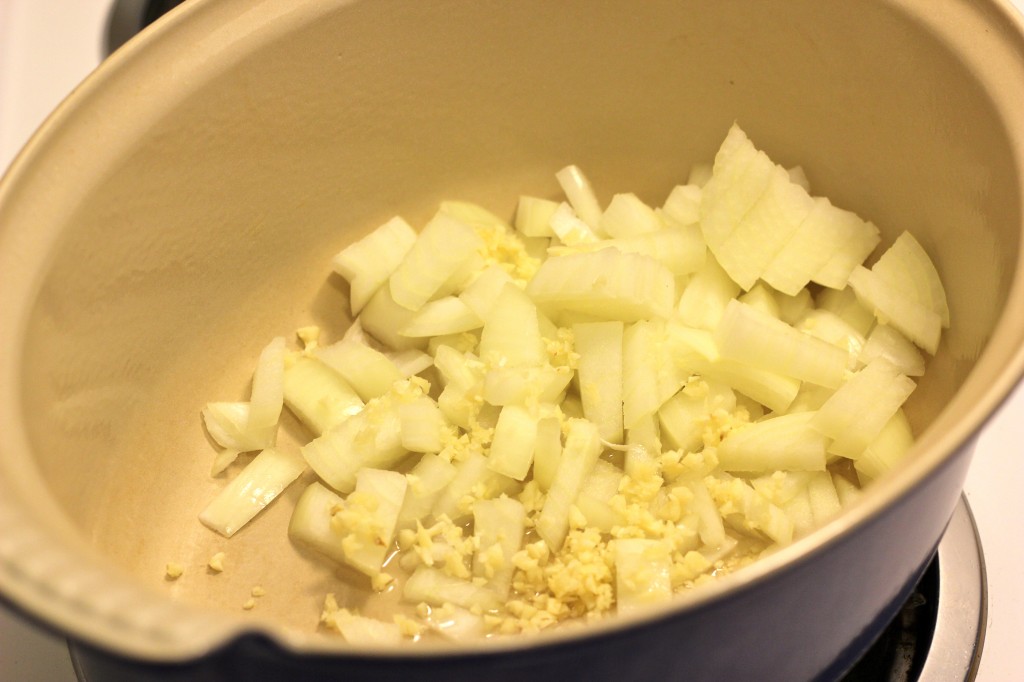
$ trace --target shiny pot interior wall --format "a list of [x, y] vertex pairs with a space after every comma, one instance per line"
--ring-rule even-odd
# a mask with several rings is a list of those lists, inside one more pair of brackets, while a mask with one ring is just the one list
[[[32, 197], [55, 205], [21, 213], [21, 228], [55, 236], [25, 325], [21, 386], [34, 462], [53, 497], [81, 536], [144, 583], [191, 602], [238, 613], [252, 585], [262, 584], [268, 593], [251, 617], [311, 629], [325, 591], [340, 591], [335, 572], [286, 540], [289, 502], [277, 503], [229, 543], [200, 525], [195, 516], [224, 483], [208, 476], [214, 451], [203, 435], [198, 412], [206, 401], [244, 399], [256, 354], [270, 338], [316, 322], [333, 341], [347, 323], [346, 284], [328, 271], [332, 254], [397, 212], [419, 226], [443, 198], [467, 199], [510, 217], [519, 193], [557, 197], [554, 171], [571, 162], [583, 167], [604, 202], [615, 192], [630, 191], [659, 204], [694, 162], [709, 161], [733, 120], [778, 162], [805, 166], [815, 191], [879, 224], [887, 244], [904, 228], [914, 232], [934, 258], [947, 283], [954, 325], [914, 399], [913, 420], [921, 429], [945, 409], [991, 335], [1008, 295], [1019, 251], [1019, 176], [1002, 116], [974, 74], [941, 39], [895, 3], [729, 0], [721, 2], [395, 2], [256, 3], [246, 12], [238, 1], [207, 2], [193, 10], [193, 20], [222, 12], [232, 23], [207, 35], [185, 20], [111, 71], [96, 102], [39, 150]], [[969, 405], [1000, 367], [992, 366], [936, 423], [952, 423], [954, 405]], [[203, 570], [207, 557], [225, 550], [228, 570], [217, 577]], [[173, 584], [162, 579], [166, 562], [184, 563], [187, 574]]]

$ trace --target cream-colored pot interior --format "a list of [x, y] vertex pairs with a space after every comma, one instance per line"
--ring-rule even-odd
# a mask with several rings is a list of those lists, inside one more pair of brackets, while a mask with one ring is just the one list
[[[924, 434], [915, 460], [880, 485], [854, 513], [749, 573], [770, 570], [877, 512], [965, 441], [1015, 382], [1021, 369], [1022, 318], [1003, 311], [1021, 311], [1020, 253], [1024, 102], [1021, 28], [1004, 3], [955, 1], [790, 2], [366, 2], [271, 0], [196, 0], [109, 60], [49, 121], [15, 165], [0, 192], [1, 502], [0, 587], [18, 603], [65, 628], [143, 655], [197, 652], [249, 623], [265, 624], [294, 645], [308, 645], [326, 591], [344, 592], [335, 570], [287, 540], [286, 525], [298, 485], [229, 542], [199, 524], [197, 514], [225, 483], [208, 475], [214, 450], [202, 431], [199, 413], [205, 401], [245, 399], [255, 357], [269, 339], [315, 322], [334, 340], [347, 324], [346, 283], [330, 273], [330, 256], [395, 213], [420, 226], [442, 198], [470, 199], [510, 217], [519, 193], [558, 196], [553, 172], [571, 162], [584, 168], [603, 200], [625, 190], [658, 204], [694, 162], [709, 160], [734, 119], [780, 163], [804, 165], [816, 191], [879, 224], [887, 244], [904, 228], [913, 231], [937, 262], [948, 289], [954, 324], [913, 400], [913, 422]], [[226, 572], [213, 576], [204, 565], [217, 550], [226, 552]], [[240, 608], [256, 583], [268, 592], [251, 613]], [[164, 580], [164, 565], [173, 560], [187, 567], [180, 581]], [[734, 583], [707, 592], [712, 599]]]

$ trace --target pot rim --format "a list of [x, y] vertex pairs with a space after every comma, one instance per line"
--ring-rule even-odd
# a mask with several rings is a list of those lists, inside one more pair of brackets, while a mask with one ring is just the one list
[[[126, 574], [119, 576], [94, 553], [90, 564], [83, 566], [82, 546], [56, 547], [47, 531], [11, 502], [9, 494], [0, 496], [0, 592], [26, 614], [92, 645], [151, 662], [173, 662], [204, 656], [244, 637], [263, 636], [289, 652], [379, 659], [420, 659], [485, 656], [494, 653], [563, 646], [576, 640], [608, 637], [625, 628], [647, 628], [679, 615], [704, 608], [764, 584], [797, 567], [864, 528], [962, 452], [1002, 404], [1024, 374], [1024, 345], [1002, 359], [1003, 368], [978, 401], [959, 417], [954, 427], [938, 435], [926, 431], [914, 446], [913, 455], [835, 521], [737, 573], [644, 612], [607, 619], [587, 626], [489, 642], [427, 644], [410, 650], [376, 647], [356, 649], [337, 637], [295, 631], [224, 614], [214, 614], [134, 585]], [[0, 218], [34, 168], [35, 161], [57, 133], [123, 79], [128, 80], [138, 61], [156, 46], [178, 43], [220, 20], [238, 20], [238, 31], [273, 20], [284, 23], [274, 29], [281, 32], [291, 22], [309, 20], [292, 3], [270, 0], [194, 0], [180, 5], [109, 57], [57, 107], [17, 156], [0, 183]], [[999, 17], [1008, 47], [1024, 70], [1024, 19], [1007, 0], [975, 1]], [[1020, 251], [1005, 310], [1024, 307], [1024, 247]], [[0, 361], [0, 389], [6, 402], [16, 393], [18, 370], [5, 358], [20, 356], [14, 351]], [[928, 24], [924, 9], [910, 7], [908, 0], [883, 0], [904, 10], [911, 18]], [[1019, 181], [1024, 163], [1024, 131], [1013, 139]], [[94, 589], [101, 591], [92, 601], [69, 601], [69, 596]], [[315, 3], [317, 12], [359, 0], [333, 0]], [[992, 333], [993, 337], [1010, 324], [1004, 312]], [[0, 231], [0, 246], [9, 247], [11, 230]], [[10, 294], [0, 294], [0, 303], [11, 303]], [[70, 583], [62, 576], [74, 572]]]

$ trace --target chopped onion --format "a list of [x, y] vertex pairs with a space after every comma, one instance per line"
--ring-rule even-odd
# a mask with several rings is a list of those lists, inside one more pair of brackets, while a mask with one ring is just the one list
[[347, 339], [343, 339], [337, 343], [317, 349], [314, 353], [315, 357], [343, 378], [359, 396], [364, 401], [381, 396], [388, 392], [394, 383], [406, 376], [387, 355], [363, 343]]
[[556, 236], [551, 226], [551, 219], [560, 204], [556, 202], [531, 196], [520, 196], [516, 213], [515, 222], [516, 229], [524, 235], [531, 237], [551, 237]]
[[663, 226], [662, 222], [654, 210], [641, 201], [634, 193], [615, 194], [608, 206], [602, 214], [599, 223], [600, 230], [613, 238], [633, 237], [657, 232], [661, 230]]
[[833, 439], [828, 451], [852, 459], [857, 459], [896, 413], [915, 388], [914, 382], [900, 373], [896, 367], [883, 358], [878, 358], [856, 373], [833, 394], [814, 415], [811, 424], [823, 434]]
[[292, 412], [315, 434], [321, 435], [363, 409], [363, 402], [352, 388], [343, 378], [323, 363], [313, 357], [298, 357], [284, 372], [284, 401]]
[[485, 579], [488, 585], [501, 599], [507, 599], [516, 567], [512, 558], [521, 548], [525, 531], [526, 513], [522, 503], [512, 498], [503, 497], [495, 499], [477, 501], [473, 506], [474, 530], [474, 539], [478, 548], [473, 558], [473, 572], [475, 576]]
[[[358, 644], [394, 644], [426, 627], [450, 639], [546, 627], [572, 613], [638, 610], [812, 532], [856, 501], [862, 486], [906, 458], [914, 439], [902, 408], [925, 364], [921, 349], [934, 354], [950, 312], [936, 268], [919, 243], [904, 234], [867, 270], [864, 262], [880, 241], [878, 228], [810, 193], [805, 173], [777, 165], [734, 125], [709, 166], [697, 164], [657, 209], [630, 193], [615, 194], [604, 211], [581, 169], [571, 166], [556, 174], [568, 202], [520, 196], [513, 230], [506, 220], [473, 203], [446, 200], [418, 236], [398, 217], [336, 255], [334, 268], [350, 282], [355, 321], [339, 342], [319, 347], [319, 329], [302, 330], [303, 352], [287, 353], [280, 337], [261, 352], [249, 402], [209, 403], [202, 412], [209, 434], [222, 448], [212, 465], [215, 476], [245, 450], [261, 451], [204, 511], [203, 522], [226, 534], [233, 533], [304, 470], [303, 461], [272, 448], [283, 402], [316, 435], [300, 452], [319, 479], [299, 496], [289, 528], [291, 538], [365, 574], [378, 592], [395, 580], [404, 602], [415, 604], [418, 620], [386, 623], [349, 613], [329, 596], [321, 620]], [[398, 576], [381, 572], [395, 547]]]
[[602, 212], [589, 181], [580, 169], [574, 165], [570, 165], [557, 172], [555, 176], [575, 212], [581, 220], [593, 229], [598, 229]]
[[226, 537], [231, 537], [270, 503], [305, 470], [306, 466], [300, 457], [275, 449], [265, 449], [252, 460], [207, 506], [199, 516], [200, 522]]
[[416, 232], [402, 218], [394, 217], [362, 239], [352, 244], [334, 257], [333, 262], [335, 271], [350, 282], [350, 302], [353, 315], [357, 315], [373, 295], [388, 279], [404, 258], [417, 239]]
[[568, 531], [570, 509], [581, 489], [585, 479], [592, 469], [602, 449], [600, 437], [596, 427], [588, 421], [575, 419], [568, 422], [568, 431], [555, 474], [542, 509], [536, 523], [537, 531], [552, 550], [559, 550]]
[[722, 441], [717, 452], [720, 467], [725, 471], [736, 472], [754, 472], [784, 470], [795, 471], [825, 471], [827, 438], [810, 426], [814, 415], [811, 411], [774, 417], [731, 431]]
[[672, 547], [663, 540], [632, 538], [620, 538], [615, 543], [616, 595], [618, 613], [629, 612], [648, 605], [665, 601], [672, 597], [671, 568], [671, 558]]
[[439, 212], [428, 223], [389, 280], [391, 295], [396, 304], [411, 311], [417, 311], [426, 302], [484, 246], [481, 239], [473, 228], [443, 212]]
[[449, 603], [468, 609], [497, 610], [502, 604], [500, 598], [490, 588], [478, 585], [469, 580], [464, 580], [450, 576], [439, 569], [421, 566], [407, 579], [403, 587], [403, 600], [416, 604], [423, 602], [436, 606], [442, 606]]
[[572, 328], [576, 351], [579, 355], [578, 365], [579, 389], [585, 418], [597, 425], [600, 437], [604, 440], [617, 443], [623, 441], [623, 346], [624, 324], [618, 321], [575, 324]]

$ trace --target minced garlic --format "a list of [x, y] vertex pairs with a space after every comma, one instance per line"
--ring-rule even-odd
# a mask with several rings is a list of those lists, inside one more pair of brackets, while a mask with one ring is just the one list
[[212, 572], [220, 573], [224, 571], [225, 552], [217, 552], [208, 560], [208, 567]]

